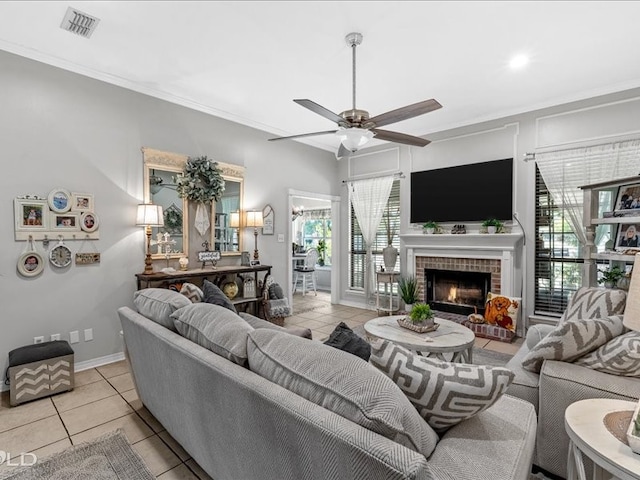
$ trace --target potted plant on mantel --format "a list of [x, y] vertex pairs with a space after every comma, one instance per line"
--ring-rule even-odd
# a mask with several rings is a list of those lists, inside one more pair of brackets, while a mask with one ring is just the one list
[[429, 221], [423, 224], [423, 228], [424, 232], [428, 234], [432, 234], [436, 232], [438, 228], [438, 224], [433, 221]]
[[418, 282], [415, 276], [408, 276], [399, 278], [398, 286], [401, 298], [405, 305], [405, 309], [407, 313], [411, 312], [414, 305], [419, 299], [419, 287]]
[[482, 226], [487, 228], [487, 233], [492, 234], [499, 233], [502, 229], [504, 224], [500, 221], [496, 219], [488, 219], [482, 222]]

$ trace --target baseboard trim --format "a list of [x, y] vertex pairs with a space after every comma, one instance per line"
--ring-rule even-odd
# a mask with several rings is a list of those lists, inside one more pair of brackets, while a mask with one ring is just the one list
[[[117, 353], [85, 361], [76, 363], [74, 363], [74, 372], [78, 372], [120, 361], [125, 359], [124, 352], [119, 352]], [[3, 382], [0, 388], [0, 392], [8, 391], [11, 387]]]

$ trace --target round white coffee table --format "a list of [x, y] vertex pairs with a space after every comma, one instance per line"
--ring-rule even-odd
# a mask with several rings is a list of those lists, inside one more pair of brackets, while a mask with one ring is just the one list
[[565, 410], [565, 427], [570, 439], [568, 458], [568, 473], [567, 480], [587, 480], [582, 459], [582, 453], [594, 462], [595, 473], [593, 478], [604, 478], [603, 470], [609, 472], [621, 480], [640, 480], [640, 455], [634, 453], [627, 445], [616, 438], [605, 426], [604, 419], [608, 413], [622, 411], [631, 411], [635, 409], [636, 403], [621, 400], [607, 399], [588, 399], [573, 403]]
[[[433, 319], [440, 325], [437, 330], [426, 333], [418, 333], [399, 326], [397, 320], [406, 317], [406, 315], [394, 315], [372, 319], [364, 324], [365, 333], [373, 337], [388, 340], [425, 356], [432, 356], [445, 361], [468, 363], [472, 363], [472, 351], [475, 340], [475, 335], [471, 330], [455, 322], [438, 318]], [[443, 354], [451, 354], [448, 359]]]

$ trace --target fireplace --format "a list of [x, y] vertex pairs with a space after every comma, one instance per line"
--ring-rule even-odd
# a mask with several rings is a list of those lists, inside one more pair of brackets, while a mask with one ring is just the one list
[[477, 310], [479, 314], [484, 312], [485, 301], [491, 285], [491, 272], [461, 271], [424, 268], [425, 278], [425, 300], [433, 309], [443, 311], [467, 315]]

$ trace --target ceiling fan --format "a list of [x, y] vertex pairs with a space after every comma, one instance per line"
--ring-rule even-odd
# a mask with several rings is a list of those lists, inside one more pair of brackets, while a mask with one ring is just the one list
[[352, 31], [345, 38], [347, 44], [352, 47], [353, 95], [352, 109], [337, 114], [308, 99], [293, 99], [296, 103], [336, 123], [340, 128], [336, 130], [332, 130], [272, 138], [269, 141], [299, 138], [320, 135], [335, 134], [341, 138], [341, 144], [336, 155], [338, 159], [348, 156], [363, 146], [372, 138], [398, 143], [422, 147], [428, 145], [430, 141], [422, 138], [401, 133], [380, 129], [380, 127], [415, 117], [438, 109], [443, 106], [434, 99], [427, 100], [393, 110], [370, 118], [369, 112], [356, 108], [356, 47], [362, 43], [363, 35]]

